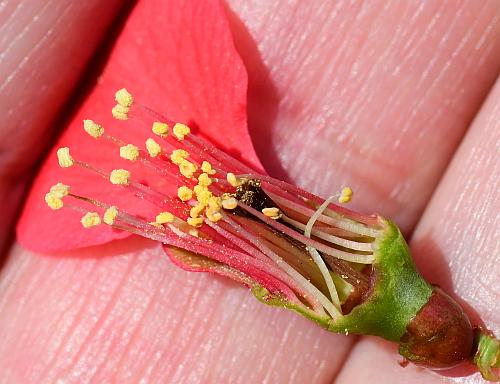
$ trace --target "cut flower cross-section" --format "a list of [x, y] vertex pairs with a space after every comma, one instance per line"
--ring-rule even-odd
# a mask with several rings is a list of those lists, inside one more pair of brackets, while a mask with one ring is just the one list
[[[140, 178], [127, 168], [101, 169], [85, 154], [73, 156], [69, 148], [60, 148], [57, 153], [60, 166], [64, 168], [80, 167], [82, 172], [90, 172], [109, 180], [109, 188], [120, 188], [135, 198], [136, 203], [146, 202], [156, 208], [155, 216], [149, 217], [131, 213], [130, 206], [118, 206], [112, 201], [101, 201], [92, 196], [84, 196], [61, 183], [55, 184], [45, 196], [46, 203], [52, 210], [69, 209], [82, 213], [81, 225], [89, 230], [102, 224], [161, 242], [174, 264], [191, 271], [208, 271], [227, 276], [250, 287], [254, 295], [264, 303], [294, 310], [334, 332], [377, 335], [400, 344], [400, 353], [410, 361], [433, 368], [449, 368], [474, 354], [472, 327], [466, 315], [450, 297], [427, 283], [417, 272], [405, 241], [397, 227], [391, 222], [377, 215], [366, 215], [355, 212], [332, 202], [347, 203], [352, 197], [352, 190], [346, 186], [340, 193], [325, 200], [290, 184], [259, 173], [192, 133], [188, 125], [170, 120], [138, 102], [125, 88], [116, 93], [117, 103], [111, 112], [119, 124], [128, 124], [129, 128], [150, 130], [150, 136], [143, 143], [127, 143], [122, 138], [109, 134], [104, 127], [92, 120], [84, 120], [84, 129], [97, 143], [104, 141], [114, 147], [118, 156], [141, 169]], [[480, 362], [489, 369], [496, 362]]]

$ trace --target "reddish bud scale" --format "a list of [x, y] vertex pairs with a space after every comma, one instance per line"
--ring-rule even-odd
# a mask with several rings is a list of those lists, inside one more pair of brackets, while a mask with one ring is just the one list
[[446, 369], [455, 366], [471, 356], [473, 341], [473, 332], [471, 324], [467, 316], [455, 301], [440, 289], [435, 287], [429, 300], [409, 323], [406, 333], [402, 336], [399, 353], [415, 364], [434, 369]]

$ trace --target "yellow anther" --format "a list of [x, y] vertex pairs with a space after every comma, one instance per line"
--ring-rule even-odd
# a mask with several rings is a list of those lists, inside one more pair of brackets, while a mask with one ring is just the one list
[[204, 210], [206, 206], [207, 205], [201, 204], [203, 203], [198, 203], [198, 204], [190, 208], [190, 217], [195, 218], [200, 216], [200, 215]]
[[208, 175], [207, 173], [203, 173], [199, 175], [198, 180], [199, 185], [205, 186], [209, 186], [212, 184], [212, 180]]
[[189, 134], [190, 133], [190, 129], [187, 125], [180, 123], [176, 123], [173, 128], [173, 132], [177, 139], [179, 140], [183, 140], [185, 136]]
[[105, 224], [112, 225], [115, 223], [116, 218], [118, 214], [118, 210], [117, 207], [113, 206], [112, 206], [106, 210], [103, 216], [103, 220]]
[[353, 195], [353, 192], [351, 188], [347, 186], [343, 188], [341, 193], [342, 195], [351, 196]]
[[154, 122], [152, 126], [152, 132], [157, 135], [163, 137], [167, 136], [169, 128], [169, 127], [166, 123], [158, 122]]
[[131, 174], [130, 172], [124, 169], [116, 169], [111, 172], [110, 177], [110, 181], [112, 184], [119, 185], [128, 185]]
[[202, 171], [208, 174], [208, 175], [212, 175], [216, 173], [216, 170], [213, 169], [211, 164], [207, 161], [203, 161], [201, 167]]
[[127, 120], [128, 118], [129, 108], [119, 104], [116, 104], [112, 109], [112, 114], [115, 119], [120, 120]]
[[228, 197], [230, 198], [223, 199], [222, 202], [222, 207], [225, 209], [231, 210], [236, 208], [238, 205], [238, 204], [237, 200], [233, 197]]
[[133, 96], [124, 88], [122, 88], [115, 93], [115, 101], [120, 105], [124, 107], [130, 107], [133, 103]]
[[196, 165], [187, 160], [183, 160], [179, 166], [180, 173], [187, 178], [191, 178], [196, 171], [197, 169]]
[[170, 158], [173, 163], [177, 165], [180, 165], [189, 155], [190, 154], [186, 151], [182, 149], [177, 149], [173, 151], [172, 152]]
[[210, 192], [210, 191], [206, 189], [198, 192], [196, 195], [197, 200], [202, 204], [206, 206], [207, 205], [209, 204], [209, 201], [212, 196], [212, 192]]
[[191, 217], [187, 219], [187, 223], [193, 227], [200, 227], [203, 223], [203, 218], [199, 217], [193, 218]]
[[337, 200], [341, 203], [347, 203], [351, 201], [353, 194], [353, 192], [351, 188], [349, 187], [344, 187], [341, 192], [341, 196]]
[[206, 214], [207, 219], [213, 222], [216, 222], [222, 219], [222, 214], [217, 210], [215, 210], [207, 209]]
[[159, 144], [153, 139], [152, 138], [148, 138], [146, 141], [146, 148], [148, 152], [151, 157], [155, 157], [159, 155], [161, 152], [161, 148]]
[[215, 196], [211, 196], [208, 200], [208, 207], [213, 210], [220, 210], [222, 207], [221, 200], [220, 198]]
[[271, 208], [266, 208], [262, 209], [262, 213], [266, 216], [275, 220], [281, 218], [281, 210], [280, 212], [279, 208], [273, 207]]
[[236, 176], [232, 173], [227, 173], [227, 180], [230, 185], [234, 187], [237, 187], [243, 184], [244, 179]]
[[81, 223], [84, 228], [88, 228], [96, 226], [100, 224], [101, 224], [101, 219], [97, 212], [87, 212], [81, 219]]
[[45, 195], [45, 201], [49, 207], [53, 210], [57, 210], [63, 207], [63, 202], [60, 196], [59, 196], [54, 192], [50, 192]]
[[139, 157], [140, 156], [139, 149], [137, 146], [131, 144], [127, 144], [127, 145], [120, 147], [120, 157], [132, 161], [136, 161]]
[[168, 212], [162, 212], [156, 216], [155, 221], [158, 224], [163, 224], [172, 223], [174, 220], [174, 216], [172, 213]]
[[104, 128], [103, 127], [92, 120], [88, 119], [84, 120], [83, 119], [83, 124], [85, 132], [87, 132], [90, 136], [94, 138], [98, 138], [102, 136], [104, 132]]
[[189, 201], [193, 196], [193, 191], [187, 187], [186, 186], [182, 186], [178, 188], [178, 190], [177, 194], [180, 200], [186, 202], [184, 201]]
[[158, 228], [163, 229], [163, 225], [161, 224], [159, 224], [155, 222], [149, 222], [149, 224]]
[[207, 187], [205, 187], [201, 185], [198, 184], [193, 187], [193, 190], [196, 195], [198, 195], [202, 193], [207, 190]]
[[54, 194], [56, 196], [60, 198], [62, 198], [68, 195], [70, 190], [70, 187], [61, 183], [57, 183], [50, 188], [50, 192]]
[[197, 229], [193, 228], [192, 228], [188, 230], [188, 234], [195, 237], [199, 237], [199, 233]]
[[57, 150], [57, 154], [59, 165], [64, 168], [69, 167], [70, 167], [75, 164], [74, 163], [73, 159], [70, 154], [69, 148], [67, 147], [62, 147]]

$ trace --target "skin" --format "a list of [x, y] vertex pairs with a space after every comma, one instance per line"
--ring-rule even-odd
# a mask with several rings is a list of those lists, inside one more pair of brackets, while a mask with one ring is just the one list
[[[325, 196], [347, 183], [355, 190], [353, 207], [366, 211], [376, 211], [395, 219], [407, 234], [413, 234], [411, 244], [417, 264], [425, 276], [470, 305], [493, 332], [500, 336], [498, 240], [500, 190], [498, 154], [500, 123], [500, 83], [495, 84], [500, 67], [500, 12], [497, 1], [428, 3], [394, 1], [364, 4], [340, 1], [302, 10], [301, 2], [229, 1], [233, 33], [250, 75], [249, 106], [250, 129], [257, 151], [269, 171]], [[139, 382], [293, 382], [403, 382], [428, 383], [449, 382], [449, 378], [411, 366], [399, 368], [396, 347], [374, 338], [356, 338], [330, 334], [294, 314], [260, 305], [246, 290], [218, 277], [183, 272], [170, 264], [156, 244], [135, 238], [72, 253], [72, 257], [60, 258], [32, 254], [14, 243], [6, 255], [0, 281], [0, 382]], [[22, 192], [42, 151], [27, 152], [35, 143], [49, 145], [50, 124], [58, 117], [87, 60], [118, 9], [118, 1], [83, 11], [75, 0], [70, 2], [74, 12], [67, 14], [59, 30], [22, 67], [27, 48], [39, 43], [43, 33], [26, 34], [16, 41], [22, 25], [49, 31], [61, 10], [51, 6], [44, 13], [28, 2], [9, 22], [0, 24], [16, 48], [0, 61], [2, 85], [1, 102], [17, 112], [0, 116], [0, 142], [10, 139], [0, 158], [0, 195], [10, 205], [22, 200]], [[56, 97], [26, 109], [40, 115], [24, 125], [26, 110], [19, 104], [45, 83], [57, 87]], [[55, 42], [64, 34], [73, 38], [71, 44], [84, 44], [84, 54], [70, 57], [75, 63], [60, 82], [61, 64], [69, 60]], [[38, 76], [28, 83], [25, 76], [16, 76], [5, 86], [7, 76], [22, 70], [33, 72], [36, 67]], [[16, 216], [13, 212], [10, 219], [3, 217], [1, 232], [5, 237]], [[0, 19], [5, 20], [16, 2], [10, 0], [0, 12]], [[88, 36], [87, 23], [91, 17], [102, 26]], [[452, 382], [482, 382], [477, 374]], [[332, 39], [318, 39], [329, 31]], [[41, 26], [32, 20], [38, 14]]]

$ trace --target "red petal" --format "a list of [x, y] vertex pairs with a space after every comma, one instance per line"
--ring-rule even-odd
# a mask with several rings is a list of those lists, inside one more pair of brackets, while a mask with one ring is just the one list
[[[99, 121], [108, 130], [142, 147], [147, 128], [137, 126], [137, 131], [118, 131], [120, 124], [112, 119], [110, 110], [114, 103], [114, 92], [124, 86], [135, 95], [135, 99], [176, 121], [194, 123], [201, 133], [227, 152], [244, 154], [245, 161], [261, 169], [246, 128], [246, 101], [247, 75], [241, 59], [235, 50], [225, 14], [218, 1], [205, 1], [149, 0], [140, 2], [133, 10], [111, 53], [110, 57], [96, 85], [72, 120], [56, 147], [69, 146], [75, 157], [110, 171], [118, 166], [130, 168], [130, 163], [122, 163], [118, 156], [117, 149], [90, 138], [82, 130], [82, 119], [89, 118]], [[129, 235], [103, 226], [84, 231], [79, 222], [80, 215], [67, 210], [55, 212], [45, 206], [44, 197], [50, 186], [60, 181], [71, 186], [74, 193], [94, 197], [132, 212], [154, 217], [155, 210], [150, 204], [143, 203], [113, 186], [107, 181], [76, 168], [62, 169], [58, 167], [54, 148], [42, 168], [31, 190], [17, 228], [19, 241], [27, 248], [40, 252], [60, 251], [103, 243]], [[132, 169], [134, 177], [141, 176], [137, 169]]]

